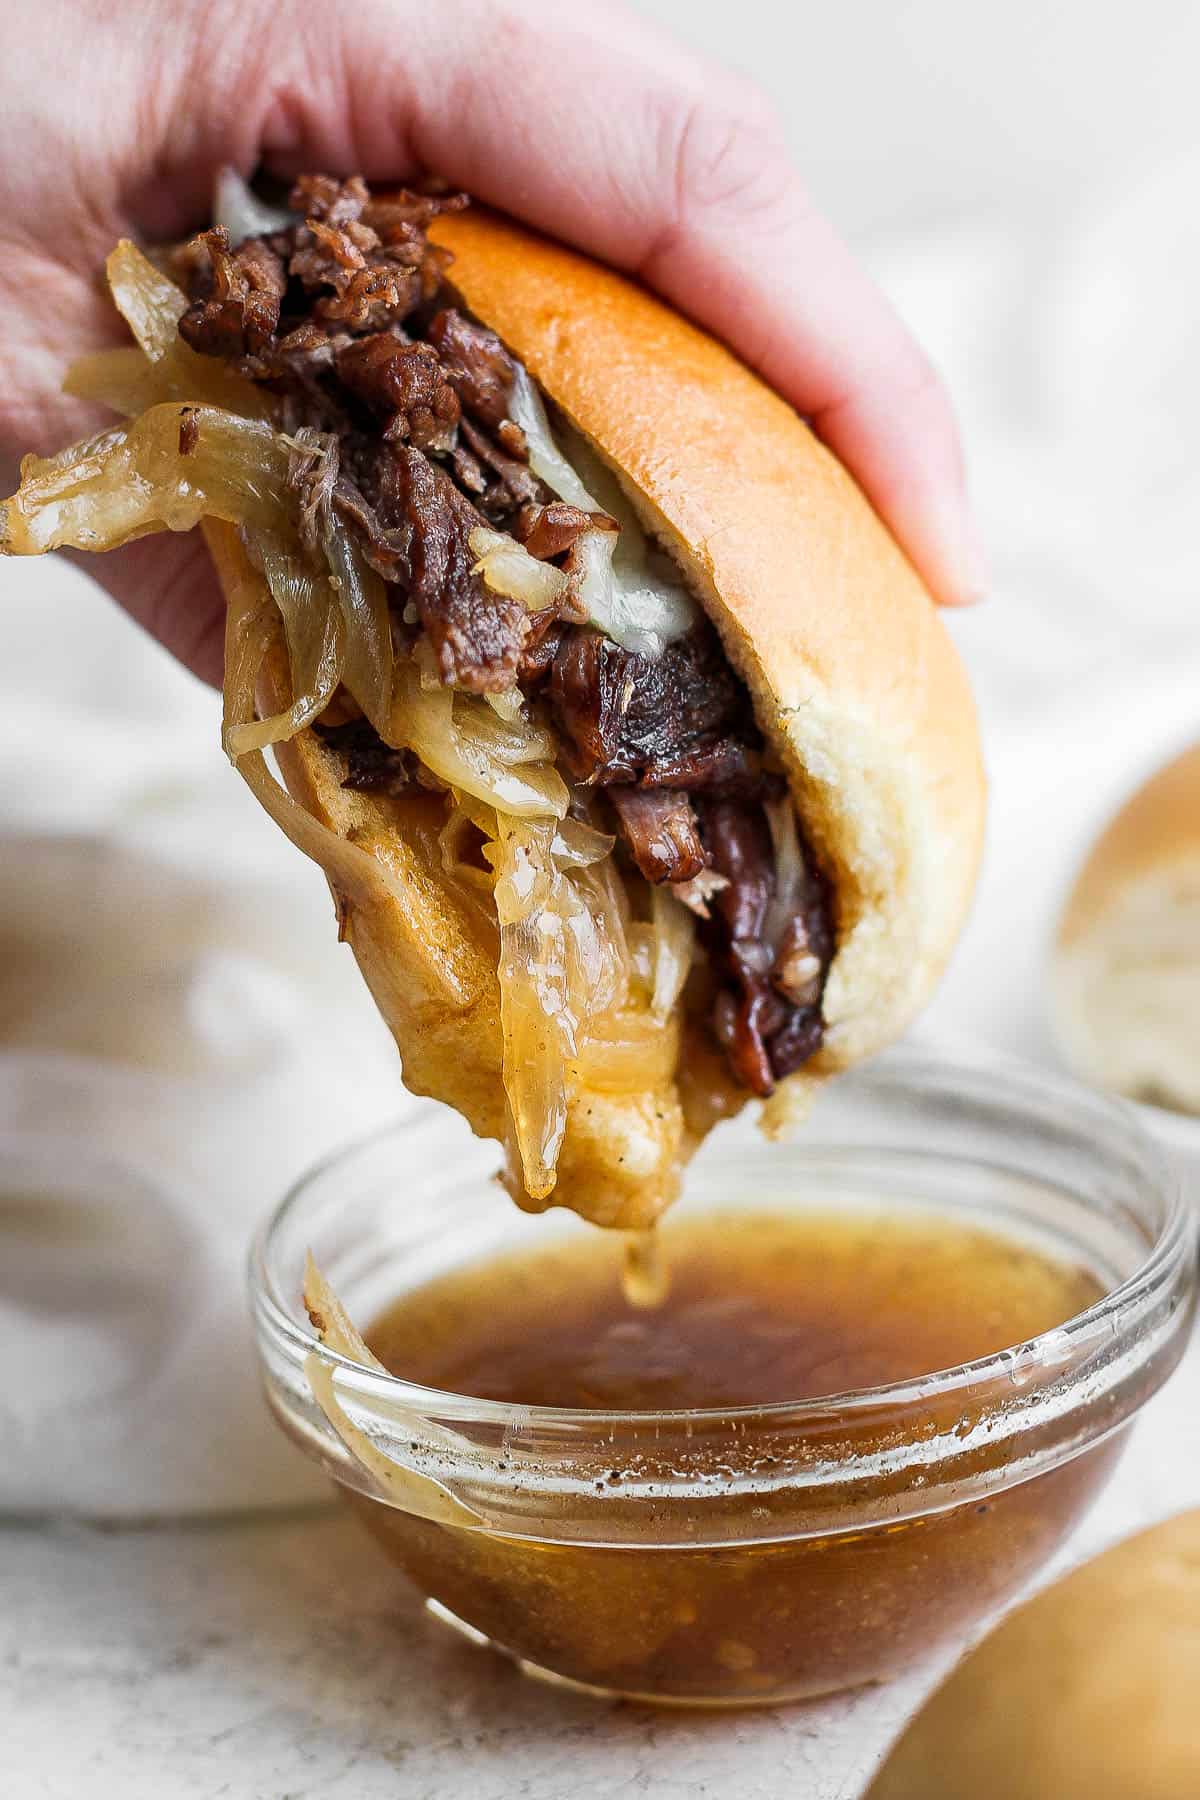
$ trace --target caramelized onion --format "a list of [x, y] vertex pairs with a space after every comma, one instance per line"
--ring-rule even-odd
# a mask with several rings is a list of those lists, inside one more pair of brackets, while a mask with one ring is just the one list
[[224, 734], [224, 747], [234, 761], [241, 755], [293, 737], [324, 711], [342, 678], [345, 630], [339, 609], [329, 589], [287, 543], [265, 533], [254, 544], [272, 597], [284, 624], [294, 698], [291, 706], [271, 717], [229, 727]]
[[[629, 960], [625, 938], [624, 897], [609, 854], [592, 857], [602, 836], [576, 821], [521, 821], [497, 814], [494, 835], [484, 845], [483, 854], [495, 874], [494, 897], [500, 928], [499, 974], [504, 1051], [503, 1078], [526, 1191], [539, 1200], [553, 1190], [557, 1159], [565, 1129], [572, 1070], [584, 1055], [598, 1021], [622, 1010], [628, 994]], [[627, 1084], [634, 1092], [645, 1080], [645, 1068]], [[560, 866], [564, 849], [574, 866]]]
[[287, 451], [268, 426], [212, 407], [158, 404], [127, 426], [112, 428], [55, 457], [23, 459], [21, 488], [4, 506], [3, 547], [11, 553], [34, 554], [64, 546], [101, 552], [158, 529], [187, 530], [207, 516], [270, 530], [286, 518]]
[[515, 819], [500, 814], [496, 837], [483, 850], [495, 873], [494, 895], [500, 930], [499, 976], [503, 1038], [503, 1078], [526, 1192], [534, 1199], [545, 1199], [553, 1189], [567, 1115], [567, 1070], [576, 1050], [576, 1015], [569, 1002], [566, 927], [561, 911], [551, 904], [555, 885], [550, 849], [554, 827], [546, 822]]
[[690, 970], [694, 940], [694, 919], [685, 906], [661, 886], [653, 885], [650, 890], [655, 948], [652, 998], [651, 1003], [653, 1014], [658, 1021], [665, 1021], [675, 1009]]
[[[106, 271], [113, 300], [153, 370], [157, 388], [155, 400], [179, 399], [213, 404], [255, 419], [269, 416], [272, 402], [268, 393], [226, 366], [220, 359], [199, 355], [178, 334], [178, 322], [189, 305], [185, 294], [128, 240], [122, 240], [108, 257]], [[134, 412], [144, 409], [145, 400], [132, 407], [119, 406], [118, 410]]]
[[114, 303], [129, 327], [137, 343], [149, 360], [154, 362], [172, 354], [179, 343], [178, 324], [188, 306], [187, 298], [181, 289], [151, 263], [130, 240], [122, 238], [106, 260], [106, 274]]
[[[223, 743], [241, 726], [254, 721], [256, 687], [263, 659], [279, 641], [280, 623], [274, 604], [264, 598], [258, 578], [242, 579], [234, 574], [241, 561], [235, 548], [227, 548], [227, 526], [206, 527], [206, 534], [224, 574], [227, 598]], [[261, 750], [239, 756], [236, 767], [266, 811], [294, 844], [322, 867], [335, 890], [349, 897], [374, 896], [380, 884], [394, 886], [387, 864], [320, 823], [273, 779]], [[440, 972], [456, 1005], [468, 1004], [471, 992], [455, 980], [453, 970], [447, 965]], [[393, 887], [400, 905], [404, 905], [404, 894]]]
[[523, 696], [519, 687], [515, 686], [509, 689], [498, 691], [489, 691], [482, 696], [497, 716], [507, 723], [512, 723], [522, 717], [524, 702]]
[[538, 560], [510, 535], [479, 526], [470, 531], [467, 544], [478, 559], [472, 571], [481, 575], [486, 586], [493, 592], [517, 600], [533, 614], [558, 604], [568, 585], [567, 575], [551, 563]]
[[396, 748], [409, 748], [445, 785], [469, 794], [514, 819], [551, 819], [565, 816], [569, 798], [566, 786], [550, 761], [518, 760], [530, 746], [528, 738], [501, 720], [479, 699], [443, 687], [425, 688], [414, 662], [398, 662], [395, 671], [394, 698], [385, 739]]
[[572, 950], [578, 993], [580, 1017], [588, 1022], [588, 1030], [599, 1016], [625, 1004], [633, 972], [628, 939], [628, 899], [612, 857], [573, 871], [565, 878], [576, 918], [572, 930]]
[[[425, 1472], [414, 1470], [379, 1448], [349, 1416], [338, 1398], [332, 1366], [313, 1350], [305, 1359], [305, 1373], [315, 1400], [348, 1451], [368, 1471], [385, 1497], [408, 1513], [443, 1526], [477, 1526], [486, 1521], [439, 1480]], [[310, 1320], [324, 1347], [346, 1361], [378, 1375], [388, 1373], [367, 1345], [309, 1251], [306, 1260], [302, 1297]], [[428, 1433], [435, 1442], [441, 1427]]]
[[324, 538], [325, 555], [345, 627], [346, 649], [342, 680], [378, 734], [385, 736], [391, 715], [393, 695], [394, 656], [387, 593], [382, 579], [366, 562], [360, 547], [336, 516], [331, 516]]
[[281, 207], [270, 206], [256, 195], [236, 169], [226, 164], [218, 172], [215, 187], [213, 210], [213, 222], [227, 230], [231, 244], [236, 245], [250, 237], [269, 235], [296, 223], [299, 215]]
[[63, 392], [128, 417], [135, 416], [162, 400], [200, 398], [205, 396], [166, 392], [160, 370], [135, 346], [124, 346], [90, 353], [74, 360], [63, 381]]
[[586, 868], [602, 861], [610, 855], [615, 845], [615, 837], [596, 830], [584, 822], [569, 816], [561, 820], [551, 848], [556, 865], [561, 869], [573, 869]]

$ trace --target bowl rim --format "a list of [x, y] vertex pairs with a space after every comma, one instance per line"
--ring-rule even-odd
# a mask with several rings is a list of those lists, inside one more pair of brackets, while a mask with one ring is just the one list
[[[470, 1396], [417, 1383], [367, 1366], [327, 1347], [308, 1323], [300, 1324], [281, 1296], [272, 1271], [271, 1250], [277, 1236], [312, 1188], [360, 1154], [393, 1137], [410, 1140], [444, 1119], [444, 1108], [427, 1100], [385, 1125], [349, 1141], [314, 1164], [292, 1184], [253, 1235], [247, 1270], [256, 1322], [301, 1363], [313, 1356], [338, 1373], [339, 1386], [362, 1402], [426, 1413], [450, 1422], [520, 1428], [522, 1436], [558, 1430], [642, 1430], [655, 1425], [684, 1428], [803, 1426], [865, 1413], [906, 1411], [962, 1389], [1013, 1379], [1021, 1367], [1051, 1374], [1083, 1359], [1094, 1344], [1115, 1350], [1136, 1340], [1138, 1328], [1155, 1303], [1191, 1270], [1194, 1293], [1198, 1222], [1183, 1195], [1174, 1166], [1131, 1102], [1104, 1095], [1052, 1069], [993, 1051], [943, 1054], [924, 1046], [901, 1045], [850, 1072], [849, 1080], [922, 1083], [946, 1097], [965, 1076], [1004, 1081], [1012, 1098], [1032, 1088], [1076, 1113], [1087, 1111], [1122, 1131], [1165, 1206], [1162, 1227], [1136, 1268], [1084, 1311], [1022, 1343], [954, 1366], [895, 1381], [799, 1400], [746, 1405], [650, 1409], [597, 1409], [527, 1404]], [[802, 1127], [786, 1148], [793, 1165], [829, 1160], [845, 1148], [816, 1140], [806, 1147]], [[943, 1164], [1007, 1170], [997, 1161], [933, 1150], [918, 1153]], [[872, 1146], [854, 1146], [857, 1156]]]

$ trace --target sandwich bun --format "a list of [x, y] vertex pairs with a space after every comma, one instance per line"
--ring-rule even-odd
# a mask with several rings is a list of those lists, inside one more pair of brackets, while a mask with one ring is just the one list
[[1200, 748], [1197, 744], [1154, 774], [1122, 807], [1091, 848], [1062, 910], [1053, 956], [1051, 989], [1054, 1026], [1063, 1054], [1079, 1075], [1108, 1090], [1184, 1112], [1200, 1114]]
[[[789, 779], [804, 832], [833, 888], [837, 946], [825, 993], [826, 1042], [810, 1063], [781, 1084], [765, 1108], [768, 1129], [782, 1128], [821, 1079], [884, 1046], [902, 1031], [932, 991], [959, 932], [973, 889], [983, 833], [984, 785], [974, 705], [962, 666], [931, 599], [852, 479], [793, 411], [724, 347], [623, 277], [486, 211], [439, 216], [429, 234], [454, 254], [449, 278], [473, 313], [500, 336], [548, 397], [616, 475], [650, 535], [670, 553], [713, 621]], [[424, 795], [385, 798], [340, 788], [338, 759], [309, 731], [277, 750], [287, 788], [314, 816], [366, 850], [388, 873], [352, 893], [331, 873], [343, 931], [398, 1043], [407, 1086], [455, 1105], [481, 1135], [505, 1137], [499, 994], [493, 956], [468, 912], [449, 896], [430, 857]], [[644, 1087], [632, 1099], [581, 1086], [572, 1100], [554, 1199], [603, 1224], [647, 1225], [676, 1194], [679, 1166], [716, 1118], [745, 1102], [702, 1026], [674, 1020]], [[206, 527], [225, 585], [256, 578], [228, 527]], [[262, 709], [287, 703], [287, 673], [282, 661], [266, 670]]]
[[1191, 1511], [1122, 1543], [1066, 1577], [1009, 1616], [966, 1659], [927, 1703], [891, 1753], [870, 1789], [866, 1800], [1191, 1800], [1200, 1792], [1200, 1712], [1195, 1701], [1200, 1678], [1200, 1511]]

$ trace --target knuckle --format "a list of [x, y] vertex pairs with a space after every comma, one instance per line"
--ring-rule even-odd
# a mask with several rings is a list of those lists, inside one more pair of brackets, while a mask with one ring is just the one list
[[918, 432], [926, 443], [940, 445], [939, 459], [960, 481], [965, 478], [965, 458], [954, 404], [938, 366], [917, 342], [906, 340], [891, 366], [883, 370], [877, 393], [885, 391], [890, 410], [902, 414], [911, 431]]
[[734, 96], [732, 103], [715, 102], [705, 96], [671, 118], [667, 128], [667, 160], [677, 224], [686, 225], [698, 216], [736, 212], [744, 218], [774, 215], [799, 182], [766, 117]]
[[941, 439], [961, 476], [964, 468], [964, 457], [957, 417], [952, 399], [937, 365], [918, 343], [909, 342], [893, 381], [893, 389], [898, 399], [908, 412], [921, 418], [927, 431]]
[[930, 356], [917, 342], [909, 340], [905, 346], [895, 371], [895, 386], [899, 395], [910, 402], [939, 409], [948, 405], [940, 372]]

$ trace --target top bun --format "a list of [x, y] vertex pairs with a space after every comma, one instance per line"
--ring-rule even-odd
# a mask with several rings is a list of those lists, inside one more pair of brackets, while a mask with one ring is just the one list
[[1053, 1001], [1055, 1026], [1064, 1054], [1080, 1075], [1110, 1090], [1187, 1112], [1200, 1113], [1200, 748], [1197, 744], [1154, 774], [1121, 808], [1092, 847], [1070, 893], [1060, 921], [1054, 959]]
[[970, 903], [981, 849], [985, 793], [975, 710], [963, 668], [938, 613], [912, 568], [849, 475], [789, 406], [720, 344], [629, 280], [482, 209], [438, 217], [429, 235], [454, 253], [450, 278], [476, 316], [496, 331], [553, 402], [613, 470], [649, 532], [672, 555], [718, 628], [731, 662], [749, 686], [758, 721], [787, 769], [805, 831], [834, 885], [838, 946], [825, 993], [826, 1045], [768, 1104], [768, 1120], [781, 1121], [814, 1078], [851, 1064], [895, 1038], [927, 999], [942, 972]]

